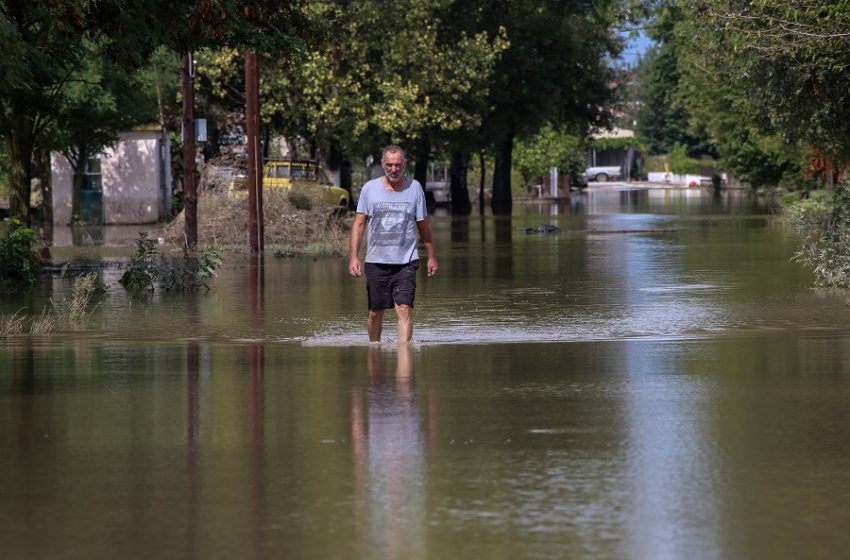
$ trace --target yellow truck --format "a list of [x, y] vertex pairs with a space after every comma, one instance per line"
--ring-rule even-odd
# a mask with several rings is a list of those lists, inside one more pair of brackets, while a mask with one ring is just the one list
[[[262, 184], [264, 189], [275, 190], [283, 192], [289, 192], [302, 190], [308, 193], [318, 193], [318, 198], [324, 203], [336, 206], [347, 207], [349, 202], [349, 194], [346, 190], [332, 184], [322, 169], [316, 162], [303, 160], [267, 160], [264, 164]], [[245, 176], [236, 176], [230, 183], [229, 190], [231, 194], [247, 193], [247, 184]]]

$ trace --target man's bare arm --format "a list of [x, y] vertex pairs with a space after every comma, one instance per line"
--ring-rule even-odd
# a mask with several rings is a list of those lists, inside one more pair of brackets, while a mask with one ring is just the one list
[[350, 239], [350, 245], [349, 272], [352, 277], [359, 277], [362, 275], [361, 264], [359, 257], [359, 252], [363, 237], [364, 237], [367, 219], [365, 214], [357, 213], [352, 227]]
[[434, 245], [432, 231], [429, 218], [426, 218], [417, 222], [417, 226], [419, 233], [427, 254], [427, 272], [428, 276], [434, 276], [437, 272], [439, 268]]

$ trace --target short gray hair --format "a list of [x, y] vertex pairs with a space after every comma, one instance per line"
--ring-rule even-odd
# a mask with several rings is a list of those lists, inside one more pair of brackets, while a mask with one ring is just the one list
[[382, 155], [382, 162], [384, 161], [387, 153], [393, 153], [400, 152], [402, 156], [402, 159], [406, 161], [406, 154], [403, 148], [397, 145], [391, 144], [384, 148]]

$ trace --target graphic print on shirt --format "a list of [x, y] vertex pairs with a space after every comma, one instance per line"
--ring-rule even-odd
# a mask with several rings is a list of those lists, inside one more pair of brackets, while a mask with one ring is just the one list
[[408, 211], [409, 203], [403, 202], [380, 202], [375, 204], [374, 217], [375, 225], [371, 232], [372, 234], [371, 243], [376, 246], [404, 246], [407, 232], [407, 223], [409, 219], [409, 215]]

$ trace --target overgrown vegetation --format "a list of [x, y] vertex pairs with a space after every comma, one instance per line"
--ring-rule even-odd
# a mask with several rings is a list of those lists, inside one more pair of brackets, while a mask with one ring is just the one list
[[142, 232], [136, 243], [137, 247], [137, 252], [132, 258], [128, 267], [123, 274], [120, 281], [123, 286], [131, 291], [154, 290], [159, 273], [156, 262], [158, 254], [156, 247], [157, 243], [154, 239], [149, 239], [147, 233]]
[[178, 265], [173, 265], [157, 250], [157, 241], [148, 238], [147, 233], [142, 232], [137, 242], [137, 251], [120, 280], [121, 284], [131, 292], [154, 291], [157, 286], [166, 291], [194, 291], [204, 288], [209, 288], [208, 282], [216, 273], [222, 262], [221, 255], [215, 247], [204, 248], [199, 256], [184, 247], [182, 259]]
[[204, 248], [199, 256], [190, 251], [184, 246], [181, 264], [177, 266], [172, 266], [163, 261], [163, 270], [160, 285], [165, 291], [196, 291], [202, 288], [209, 289], [208, 281], [216, 275], [217, 269], [222, 265], [222, 258], [217, 249], [210, 247]]
[[106, 289], [97, 273], [92, 272], [75, 277], [73, 282], [71, 299], [67, 304], [68, 318], [73, 321], [78, 321], [87, 318], [99, 304], [99, 302], [93, 305], [95, 299], [105, 294]]
[[673, 173], [685, 175], [695, 175], [699, 174], [701, 165], [700, 160], [687, 156], [687, 145], [676, 142], [670, 155], [670, 167]]
[[0, 240], [0, 289], [19, 289], [33, 285], [38, 279], [41, 268], [41, 262], [38, 256], [32, 249], [35, 239], [33, 231], [23, 226], [19, 221], [15, 221], [13, 227], [5, 239]]
[[792, 259], [814, 270], [816, 287], [850, 288], [850, 181], [844, 181], [833, 190], [831, 200], [826, 196], [824, 191], [815, 191], [812, 196], [794, 203], [788, 209], [789, 215], [793, 217], [803, 238], [800, 249]]
[[[299, 209], [290, 194], [267, 189], [263, 192], [265, 248], [270, 251], [280, 250], [303, 254], [306, 247], [311, 247], [309, 256], [334, 256], [347, 253], [347, 238], [351, 217], [344, 209], [323, 203], [318, 197], [311, 197], [307, 209]], [[230, 251], [246, 250], [247, 245], [247, 196], [228, 197], [226, 192], [203, 192], [198, 201], [199, 212], [205, 217], [198, 225], [198, 243], [225, 247]], [[164, 230], [163, 235], [169, 245], [182, 246], [184, 224], [182, 214]]]
[[56, 319], [49, 309], [45, 308], [39, 316], [30, 318], [23, 314], [21, 309], [10, 315], [0, 314], [0, 339], [10, 338], [18, 335], [31, 334], [44, 334], [55, 331], [56, 325]]
[[560, 130], [548, 125], [531, 138], [517, 142], [514, 148], [513, 157], [513, 167], [520, 174], [522, 181], [517, 186], [515, 181], [511, 181], [524, 194], [527, 187], [540, 178], [547, 175], [551, 166], [557, 166], [561, 176], [569, 176], [572, 184], [581, 184], [586, 161], [586, 146], [580, 137], [565, 130]]
[[18, 311], [10, 315], [0, 314], [0, 338], [4, 338], [20, 334], [24, 332], [26, 322], [20, 311]]

